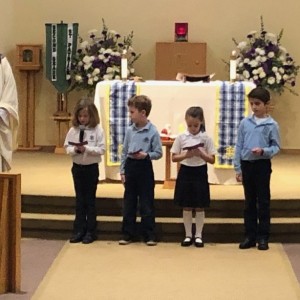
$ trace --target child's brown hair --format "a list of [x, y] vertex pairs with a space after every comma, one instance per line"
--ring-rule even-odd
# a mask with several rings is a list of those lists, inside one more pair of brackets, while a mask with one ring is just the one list
[[80, 124], [78, 119], [79, 113], [81, 110], [86, 109], [90, 117], [88, 126], [92, 128], [96, 127], [100, 122], [100, 119], [98, 111], [95, 105], [92, 101], [87, 98], [81, 98], [83, 99], [79, 100], [74, 109], [74, 112], [72, 120], [72, 125], [75, 127], [79, 127]]
[[128, 101], [127, 106], [132, 106], [134, 107], [139, 111], [145, 110], [147, 116], [149, 115], [152, 107], [152, 105], [151, 101], [149, 97], [145, 95], [138, 95], [131, 97]]

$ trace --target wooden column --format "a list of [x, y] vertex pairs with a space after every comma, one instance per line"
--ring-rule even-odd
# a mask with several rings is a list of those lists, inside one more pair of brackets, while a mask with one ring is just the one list
[[[165, 164], [165, 178], [163, 186], [164, 189], [174, 189], [176, 180], [175, 178], [171, 178], [171, 155], [170, 150], [173, 144], [174, 140], [162, 140], [162, 145], [166, 147]], [[177, 167], [177, 172], [178, 172], [180, 164], [178, 162]]]
[[28, 70], [22, 72], [26, 72], [26, 98], [21, 100], [25, 101], [24, 102], [24, 114], [22, 120], [22, 144], [19, 148], [19, 150], [40, 150], [41, 147], [35, 146], [35, 78], [36, 70]]
[[12, 174], [0, 173], [0, 293], [16, 293], [20, 292], [21, 286], [20, 248], [21, 232], [21, 174]]
[[35, 77], [36, 73], [42, 68], [41, 58], [42, 46], [41, 44], [17, 44], [16, 58], [17, 62], [16, 64], [16, 68], [26, 75], [26, 95], [25, 99], [20, 99], [20, 105], [22, 108], [22, 145], [18, 148], [21, 150], [40, 150], [41, 147], [35, 146]]

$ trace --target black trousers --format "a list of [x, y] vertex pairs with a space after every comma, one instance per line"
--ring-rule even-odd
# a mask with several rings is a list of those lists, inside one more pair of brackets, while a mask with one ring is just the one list
[[155, 237], [155, 220], [154, 197], [154, 189], [155, 185], [153, 169], [151, 160], [147, 159], [143, 160], [136, 160], [128, 158], [125, 163], [125, 178], [126, 176], [123, 208], [123, 214], [122, 233], [126, 236], [133, 237], [136, 233], [136, 220], [138, 208], [141, 216], [141, 230], [145, 240], [154, 239]]
[[88, 232], [96, 235], [96, 227], [97, 223], [96, 219], [97, 215], [95, 203], [96, 201], [96, 193], [98, 181], [99, 173], [99, 164], [83, 165], [79, 165], [74, 163], [72, 167], [72, 172], [74, 185], [76, 196], [76, 203], [75, 220], [73, 225], [73, 229], [74, 233], [84, 233]]
[[271, 160], [262, 160], [250, 161], [241, 161], [242, 174], [243, 178], [243, 183], [245, 198], [244, 220], [245, 230], [245, 236], [253, 240], [269, 239], [270, 231], [270, 181], [272, 169], [271, 168]]

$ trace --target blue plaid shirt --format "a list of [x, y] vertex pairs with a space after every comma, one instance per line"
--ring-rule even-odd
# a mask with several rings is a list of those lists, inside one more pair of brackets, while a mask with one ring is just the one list
[[[253, 116], [247, 117], [242, 120], [238, 130], [238, 134], [237, 141], [235, 149], [234, 166], [236, 172], [241, 174], [241, 160], [249, 160], [270, 159], [280, 151], [280, 146], [279, 127], [277, 122], [273, 118], [269, 117], [260, 124], [255, 123], [254, 114]], [[263, 156], [258, 156], [253, 154], [251, 150], [257, 147], [263, 149]]]

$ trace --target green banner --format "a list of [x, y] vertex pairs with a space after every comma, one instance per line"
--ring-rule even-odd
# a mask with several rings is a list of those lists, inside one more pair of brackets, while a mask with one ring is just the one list
[[78, 27], [78, 23], [73, 23], [67, 24], [62, 22], [57, 24], [53, 23], [49, 23], [45, 24], [46, 28], [46, 76], [51, 82], [55, 87], [59, 93], [66, 93], [71, 83], [71, 79], [70, 75], [72, 59], [75, 54], [77, 49]]

